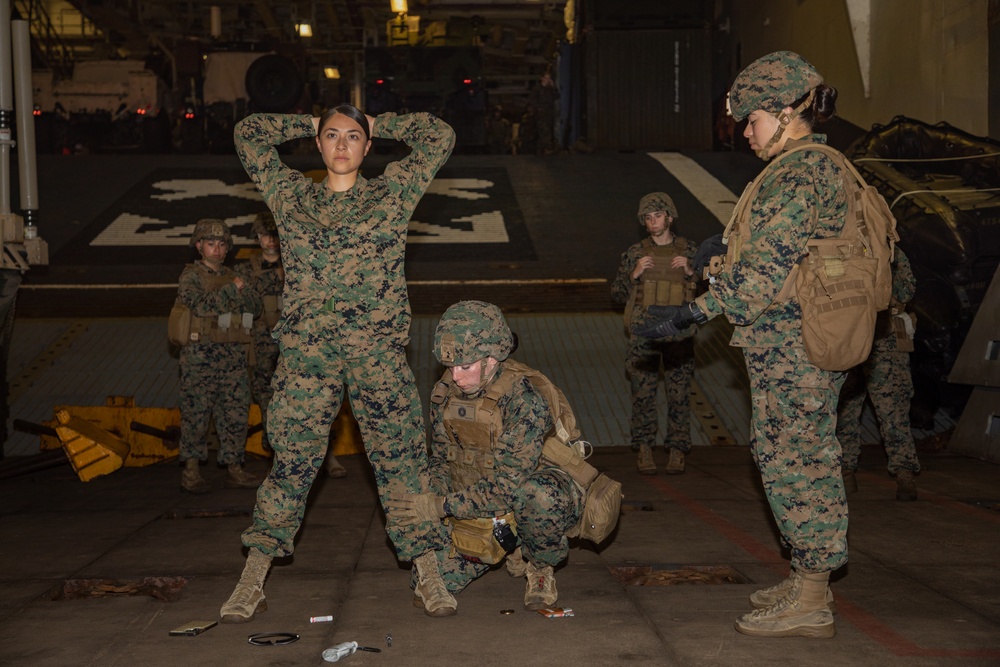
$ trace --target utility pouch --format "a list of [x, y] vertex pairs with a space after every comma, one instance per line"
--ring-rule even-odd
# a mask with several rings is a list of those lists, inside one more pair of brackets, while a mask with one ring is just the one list
[[543, 443], [542, 456], [543, 460], [558, 467], [568, 474], [579, 485], [586, 490], [596, 477], [600, 474], [594, 467], [585, 461], [582, 454], [571, 446], [554, 437], [550, 437]]
[[895, 337], [896, 345], [897, 350], [903, 352], [914, 352], [914, 338], [910, 330], [907, 330], [906, 321], [904, 318], [908, 317], [912, 327], [915, 323], [915, 316], [911, 313], [907, 313], [902, 315], [895, 315], [890, 318], [893, 333]]
[[283, 305], [282, 300], [282, 295], [262, 295], [262, 304], [263, 308], [262, 315], [263, 320], [268, 330], [273, 330], [280, 318]]
[[168, 320], [168, 341], [179, 346], [185, 346], [191, 341], [191, 311], [189, 307], [179, 302], [175, 302], [170, 312]]
[[623, 496], [621, 484], [601, 472], [588, 487], [581, 519], [579, 524], [569, 533], [568, 537], [580, 537], [596, 544], [603, 542], [616, 527], [620, 513]]
[[451, 525], [451, 531], [453, 550], [467, 559], [489, 565], [497, 564], [517, 547], [518, 541], [513, 512], [494, 518], [456, 519], [450, 516], [447, 520]]
[[807, 257], [803, 260], [795, 283], [796, 293], [801, 309], [801, 327], [803, 344], [810, 361], [821, 369], [832, 371], [845, 371], [865, 361], [870, 353], [874, 337], [876, 313], [875, 302], [877, 259], [856, 251], [842, 239], [814, 239], [809, 242]]

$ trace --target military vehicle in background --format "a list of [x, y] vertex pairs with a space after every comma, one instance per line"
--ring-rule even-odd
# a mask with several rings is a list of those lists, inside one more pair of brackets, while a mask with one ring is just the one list
[[139, 60], [97, 60], [76, 62], [71, 78], [59, 79], [53, 70], [39, 70], [32, 73], [33, 94], [35, 105], [37, 151], [43, 153], [108, 152], [133, 151], [147, 153], [157, 153], [169, 150], [171, 122], [165, 100], [168, 95], [165, 84]]
[[916, 347], [911, 362], [916, 392], [911, 413], [915, 426], [926, 427], [940, 406], [956, 417], [961, 411], [971, 388], [948, 383], [947, 378], [1000, 261], [1000, 142], [987, 137], [974, 136], [943, 122], [934, 125], [897, 115], [888, 125], [874, 125], [871, 131], [855, 140], [846, 152], [868, 181], [882, 193], [897, 219], [900, 245], [910, 259], [918, 284], [912, 307], [917, 317]]

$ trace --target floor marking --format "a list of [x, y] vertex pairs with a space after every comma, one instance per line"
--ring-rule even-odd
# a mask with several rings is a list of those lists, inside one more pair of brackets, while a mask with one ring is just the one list
[[[976, 657], [991, 658], [1000, 657], [1000, 650], [982, 649], [946, 649], [924, 648], [906, 638], [875, 617], [841, 596], [837, 596], [838, 615], [855, 626], [857, 630], [896, 655], [918, 657]], [[724, 537], [764, 564], [770, 565], [779, 575], [787, 575], [787, 566], [781, 553], [770, 546], [764, 544], [747, 531], [688, 496], [663, 478], [650, 478], [645, 481], [656, 487], [672, 500], [683, 506], [692, 514], [716, 530]], [[782, 561], [779, 566], [775, 561]]]
[[9, 386], [8, 403], [12, 404], [18, 400], [40, 374], [54, 364], [57, 359], [72, 343], [76, 338], [88, 329], [88, 324], [81, 322], [74, 322], [58, 337], [25, 366], [17, 376], [11, 379]]
[[724, 227], [729, 221], [738, 199], [736, 195], [695, 161], [679, 153], [669, 152], [653, 152], [648, 155], [656, 160], [711, 212]]

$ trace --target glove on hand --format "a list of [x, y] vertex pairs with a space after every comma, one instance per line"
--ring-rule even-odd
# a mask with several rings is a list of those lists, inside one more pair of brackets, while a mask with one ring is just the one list
[[699, 247], [693, 260], [693, 267], [698, 280], [705, 278], [705, 270], [710, 264], [713, 257], [726, 255], [728, 247], [722, 240], [722, 234], [716, 234], [703, 241]]
[[680, 330], [674, 321], [679, 314], [679, 308], [675, 306], [658, 306], [654, 305], [647, 308], [648, 317], [643, 323], [633, 327], [632, 333], [638, 336], [651, 339], [669, 337], [678, 335]]
[[403, 493], [389, 496], [386, 503], [386, 511], [396, 517], [398, 524], [405, 526], [427, 521], [436, 521], [446, 516], [444, 508], [444, 497], [429, 493], [415, 494]]
[[664, 306], [652, 305], [646, 309], [650, 317], [644, 323], [633, 328], [633, 334], [647, 338], [660, 338], [677, 335], [684, 329], [694, 324], [707, 322], [707, 318], [694, 302], [687, 302], [679, 306]]

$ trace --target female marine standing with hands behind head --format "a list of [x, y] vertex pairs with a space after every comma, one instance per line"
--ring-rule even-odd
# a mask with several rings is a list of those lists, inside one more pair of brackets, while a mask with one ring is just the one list
[[748, 221], [749, 237], [730, 236], [726, 264], [704, 294], [678, 308], [655, 310], [656, 319], [635, 332], [656, 338], [723, 313], [735, 326], [731, 344], [743, 348], [751, 386], [753, 455], [761, 474], [766, 497], [792, 559], [790, 576], [775, 586], [755, 592], [749, 600], [757, 610], [738, 618], [735, 629], [744, 634], [771, 637], [791, 636], [832, 637], [835, 633], [829, 575], [847, 561], [847, 507], [840, 469], [841, 449], [836, 436], [837, 403], [845, 373], [819, 369], [806, 355], [801, 336], [801, 311], [798, 301], [778, 296], [792, 269], [806, 253], [808, 239], [839, 237], [848, 211], [841, 170], [831, 157], [817, 150], [800, 150], [782, 159], [782, 154], [804, 144], [826, 144], [826, 137], [812, 128], [834, 116], [837, 95], [810, 63], [796, 53], [781, 51], [759, 58], [738, 75], [729, 92], [729, 109], [736, 120], [750, 119], [743, 134], [760, 159], [776, 161], [765, 168], [755, 192], [748, 190], [736, 208], [743, 213], [731, 227], [738, 230], [740, 220]]
[[[220, 612], [222, 622], [246, 622], [265, 609], [263, 586], [272, 558], [291, 555], [308, 494], [326, 453], [329, 431], [345, 393], [356, 417], [382, 500], [393, 494], [429, 492], [424, 422], [414, 377], [405, 359], [411, 316], [403, 267], [408, 222], [417, 204], [454, 147], [455, 134], [447, 124], [427, 113], [365, 115], [351, 105], [341, 105], [317, 118], [306, 115], [253, 114], [236, 125], [235, 138], [239, 158], [274, 215], [279, 234], [285, 273], [282, 316], [274, 331], [280, 350], [267, 426], [275, 463], [258, 492], [252, 526], [242, 534], [250, 553], [240, 582]], [[386, 529], [400, 560], [414, 562], [421, 578], [416, 593], [429, 616], [455, 614], [455, 600], [445, 589], [434, 552], [449, 543], [442, 523], [426, 521], [406, 526], [388, 512]], [[314, 136], [328, 174], [323, 182], [317, 183], [281, 162], [276, 146], [287, 141]], [[383, 175], [368, 180], [358, 172], [374, 136], [402, 141], [412, 149], [407, 157], [387, 165]]]

